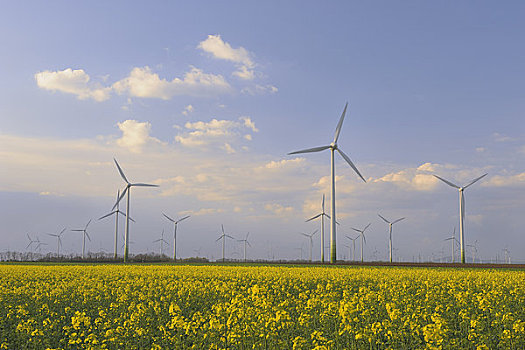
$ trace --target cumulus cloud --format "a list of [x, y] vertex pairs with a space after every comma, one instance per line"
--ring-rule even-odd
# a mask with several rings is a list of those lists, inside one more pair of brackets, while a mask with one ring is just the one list
[[242, 47], [236, 48], [232, 48], [230, 44], [223, 41], [220, 35], [208, 35], [208, 38], [198, 44], [198, 48], [210, 54], [215, 58], [229, 61], [234, 63], [238, 66], [238, 70], [232, 74], [242, 79], [249, 80], [254, 79], [255, 75], [253, 71], [255, 64], [252, 59], [252, 55], [249, 51]]
[[182, 112], [182, 114], [186, 116], [194, 111], [194, 107], [190, 104], [191, 105], [187, 105]]
[[294, 212], [294, 208], [291, 206], [284, 206], [280, 204], [276, 203], [272, 203], [270, 204], [266, 204], [264, 208], [266, 210], [278, 216], [286, 216], [291, 214]]
[[113, 89], [119, 94], [128, 94], [133, 97], [150, 98], [156, 98], [168, 100], [175, 96], [183, 95], [192, 96], [208, 96], [227, 93], [231, 91], [231, 87], [225, 79], [220, 75], [208, 74], [197, 68], [192, 67], [190, 71], [186, 73], [182, 79], [176, 78], [170, 81], [159, 77], [159, 75], [152, 72], [151, 68], [146, 66], [141, 68], [137, 67], [130, 72], [129, 76], [113, 84]]
[[438, 169], [443, 168], [439, 164], [425, 163], [416, 168], [410, 168], [395, 172], [390, 173], [372, 181], [375, 183], [391, 183], [404, 188], [419, 191], [433, 191], [437, 186], [439, 180], [427, 172], [434, 172]]
[[117, 124], [119, 129], [123, 132], [121, 138], [117, 139], [117, 144], [122, 147], [127, 149], [132, 152], [137, 153], [141, 153], [144, 146], [149, 142], [160, 142], [160, 141], [150, 136], [151, 124], [148, 122], [139, 122], [135, 120], [128, 120]]
[[482, 186], [493, 187], [500, 187], [521, 186], [525, 186], [525, 172], [513, 175], [497, 175], [493, 176], [486, 181], [482, 183]]
[[35, 79], [39, 88], [52, 91], [58, 91], [75, 95], [81, 100], [92, 99], [99, 102], [107, 100], [110, 96], [111, 88], [101, 87], [97, 84], [91, 84], [89, 75], [82, 69], [75, 70], [68, 68], [61, 71], [51, 71], [47, 70], [35, 74]]
[[251, 135], [248, 139], [245, 133], [245, 129], [249, 129], [255, 132], [258, 131], [253, 121], [248, 117], [242, 117], [237, 120], [223, 120], [213, 119], [208, 122], [199, 121], [195, 122], [187, 122], [184, 126], [186, 130], [175, 137], [175, 141], [187, 147], [201, 147], [213, 145], [218, 145], [229, 153], [234, 153], [235, 149], [233, 148], [232, 143], [242, 139], [247, 140], [251, 140]]

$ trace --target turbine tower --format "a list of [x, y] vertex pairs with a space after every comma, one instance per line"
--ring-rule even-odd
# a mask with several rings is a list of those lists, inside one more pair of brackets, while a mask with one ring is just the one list
[[163, 255], [163, 246], [164, 244], [169, 245], [169, 243], [165, 241], [163, 237], [164, 235], [164, 229], [163, 229], [161, 234], [161, 238], [158, 239], [153, 241], [153, 243], [159, 242], [160, 244], [160, 253], [159, 251], [161, 258]]
[[308, 222], [316, 219], [320, 217], [321, 217], [321, 246], [320, 244], [321, 252], [321, 262], [323, 263], [325, 262], [324, 255], [324, 240], [325, 242], [324, 236], [325, 238], [324, 231], [324, 218], [325, 216], [330, 219], [331, 217], [325, 213], [325, 196], [323, 193], [322, 202], [322, 212], [307, 220], [304, 222]]
[[460, 243], [461, 259], [461, 263], [465, 263], [465, 254], [464, 231], [464, 225], [465, 207], [464, 190], [478, 181], [487, 175], [487, 172], [485, 174], [473, 180], [466, 185], [462, 187], [458, 186], [453, 183], [438, 176], [434, 175], [437, 178], [452, 187], [458, 189], [459, 193], [459, 207], [460, 229]]
[[122, 178], [126, 183], [126, 187], [111, 210], [114, 210], [127, 192], [126, 220], [125, 233], [124, 263], [127, 262], [128, 258], [129, 248], [129, 235], [130, 207], [129, 209], [130, 201], [130, 195], [131, 187], [137, 186], [138, 187], [158, 187], [158, 185], [149, 184], [141, 183], [130, 183], [127, 179], [115, 158], [114, 161], [120, 174]]
[[216, 242], [220, 240], [220, 239], [224, 240], [222, 242], [222, 262], [226, 261], [225, 260], [225, 242], [226, 238], [228, 238], [235, 239], [235, 238], [229, 235], [225, 234], [223, 225], [221, 224], [222, 233], [220, 237], [216, 240]]
[[66, 230], [66, 228], [64, 228], [60, 233], [56, 234], [47, 234], [50, 236], [56, 237], [57, 239], [57, 259], [60, 255], [59, 253], [60, 249], [61, 244], [62, 246], [61, 240], [61, 236]]
[[245, 238], [246, 239], [240, 240], [237, 241], [240, 242], [244, 242], [244, 256], [243, 258], [245, 263], [246, 261], [246, 254], [247, 246], [248, 244], [251, 248], [251, 245], [248, 240], [249, 232], [248, 232]]
[[85, 255], [85, 241], [86, 235], [88, 238], [90, 242], [91, 240], [91, 239], [87, 231], [87, 228], [91, 221], [91, 218], [83, 229], [75, 229], [70, 231], [81, 232], [83, 232], [83, 236], [82, 253], [82, 259], [84, 259]]
[[347, 102], [336, 128], [334, 139], [330, 145], [312, 148], [289, 153], [289, 155], [293, 154], [310, 153], [323, 151], [330, 148], [331, 154], [331, 214], [330, 257], [330, 262], [335, 264], [337, 259], [336, 252], [336, 221], [335, 198], [335, 151], [337, 151], [359, 176], [365, 183], [366, 181], [349, 157], [340, 149], [338, 147], [337, 143], [346, 112], [348, 104]]
[[174, 228], [173, 245], [174, 245], [173, 250], [173, 260], [176, 261], [176, 244], [177, 228], [177, 224], [182, 221], [190, 217], [189, 215], [184, 217], [177, 220], [175, 220], [163, 213], [163, 216], [174, 224]]
[[365, 242], [366, 244], [366, 239], [364, 233], [366, 230], [371, 224], [370, 222], [366, 227], [361, 230], [357, 229], [352, 227], [352, 229], [360, 234], [361, 238], [361, 262], [364, 262], [363, 253], [363, 247]]
[[309, 238], [310, 242], [310, 262], [312, 262], [312, 258], [313, 240], [313, 236], [319, 231], [317, 230], [316, 230], [310, 234], [300, 233], [302, 235], [308, 238]]
[[[118, 222], [119, 224], [118, 215], [120, 214], [124, 216], [126, 216], [127, 215], [123, 212], [119, 210], [119, 204], [117, 203], [116, 208], [116, 209], [105, 215], [99, 218], [98, 220], [100, 220], [110, 216], [114, 214], [116, 214], [115, 219], [115, 223], [114, 252], [114, 259], [117, 259], [118, 236]], [[120, 190], [118, 190], [117, 197], [117, 202], [120, 197]], [[134, 222], [136, 221], [134, 220], [130, 217], [129, 219]]]
[[452, 242], [452, 263], [455, 263], [455, 251], [456, 243], [459, 243], [455, 236], [456, 227], [454, 227], [453, 234], [452, 236], [444, 240], [445, 241], [451, 240]]
[[393, 224], [394, 224], [405, 219], [404, 217], [393, 221], [394, 222], [391, 222], [379, 214], [378, 215], [379, 217], [389, 225], [389, 247], [390, 263], [394, 262], [393, 261], [393, 255], [392, 236], [392, 228]]

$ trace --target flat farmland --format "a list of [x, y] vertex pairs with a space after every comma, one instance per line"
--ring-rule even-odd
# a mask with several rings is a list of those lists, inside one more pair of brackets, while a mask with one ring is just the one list
[[515, 270], [379, 267], [332, 266], [154, 265], [25, 265], [0, 265], [0, 347], [7, 349], [328, 349], [525, 349], [525, 271]]

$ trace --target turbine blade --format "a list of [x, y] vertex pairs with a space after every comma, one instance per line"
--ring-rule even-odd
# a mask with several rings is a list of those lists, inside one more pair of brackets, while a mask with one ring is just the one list
[[83, 232], [85, 230], [81, 229], [72, 229], [71, 231], [79, 232]]
[[116, 165], [121, 176], [128, 185], [129, 183], [129, 182], [125, 176], [120, 166], [115, 158], [114, 157], [114, 161]]
[[364, 233], [364, 232], [371, 224], [370, 222], [363, 230], [362, 232]]
[[366, 243], [366, 235], [365, 237], [364, 232], [360, 233], [362, 234], [365, 245]]
[[325, 199], [325, 194], [323, 194], [322, 205], [322, 211], [324, 214]]
[[134, 183], [129, 185], [131, 186], [148, 187], [159, 187], [159, 185], [150, 184], [142, 183]]
[[235, 238], [231, 236], [226, 234], [225, 236], [232, 239], [236, 239]]
[[108, 217], [114, 214], [115, 213], [117, 212], [115, 211], [114, 211], [110, 212], [110, 213], [103, 216], [98, 219], [99, 220], [100, 220], [104, 218]]
[[65, 232], [67, 228], [66, 228], [62, 229], [63, 230], [59, 233], [59, 237], [60, 236]]
[[[326, 214], [322, 214], [325, 216], [329, 219], [331, 219], [331, 218], [328, 214], [324, 213]], [[340, 224], [337, 222], [336, 220], [336, 224]]]
[[405, 217], [398, 219], [392, 222], [392, 224], [394, 224], [405, 219]]
[[222, 236], [220, 236], [217, 240], [216, 238], [216, 243], [218, 241], [222, 238], [224, 237]]
[[86, 232], [88, 231], [84, 231], [90, 242], [91, 240], [91, 239], [88, 233]]
[[321, 147], [316, 147], [308, 149], [300, 150], [301, 151], [296, 151], [288, 153], [288, 155], [304, 153], [308, 153], [319, 152], [327, 149], [331, 147], [329, 146], [319, 146]]
[[125, 195], [129, 188], [129, 183], [125, 188], [125, 189], [122, 193], [117, 200], [117, 201], [114, 205], [111, 210], [113, 210], [117, 207], [119, 203]]
[[226, 234], [224, 232], [224, 228], [222, 223], [221, 226], [221, 227], [223, 235]]
[[85, 228], [86, 230], [89, 225], [91, 221], [91, 218], [86, 225]]
[[305, 236], [305, 237], [309, 237], [310, 236], [304, 233], [300, 232], [299, 234]]
[[343, 112], [337, 125], [335, 132], [333, 143], [337, 143], [338, 137], [339, 137], [342, 126], [345, 116], [348, 104], [348, 101], [345, 105]]
[[322, 214], [323, 216], [322, 212], [321, 214], [319, 214], [305, 221], [306, 222], [308, 222], [317, 218], [321, 216]]
[[163, 212], [163, 216], [165, 217], [172, 222], [174, 222], [175, 224], [175, 220], [174, 220], [165, 214]]
[[337, 148], [337, 150], [340, 154], [353, 169], [359, 176], [365, 183], [366, 181], [362, 175], [357, 168], [350, 159], [341, 149]]
[[177, 223], [178, 223], [190, 217], [190, 215], [189, 215], [187, 216], [186, 216], [178, 220]]
[[26, 247], [26, 249], [30, 247], [34, 242], [31, 241]]
[[246, 241], [250, 233], [248, 232], [245, 238]]
[[450, 182], [449, 181], [442, 178], [434, 174], [433, 176], [444, 182], [450, 186], [455, 188], [457, 189], [461, 188], [460, 187]]
[[248, 246], [252, 247], [250, 243], [247, 241], [245, 242], [249, 245]]
[[462, 188], [465, 189], [467, 188], [487, 175], [487, 173], [485, 173], [485, 174], [477, 178], [472, 181], [467, 185]]
[[385, 218], [379, 214], [377, 215], [387, 223], [390, 224], [390, 222]]
[[153, 241], [151, 242], [154, 243], [161, 241], [161, 239], [158, 239]]
[[317, 233], [318, 232], [317, 228], [313, 233], [310, 234], [310, 238], [311, 237]]
[[361, 233], [362, 231], [358, 229], [351, 227], [352, 230], [353, 228], [353, 230]]

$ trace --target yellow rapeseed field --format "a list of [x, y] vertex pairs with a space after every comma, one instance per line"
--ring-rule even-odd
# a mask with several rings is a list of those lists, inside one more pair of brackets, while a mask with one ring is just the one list
[[0, 348], [5, 349], [525, 349], [525, 271], [517, 271], [387, 268], [328, 267], [150, 265], [146, 266], [102, 265], [75, 266], [0, 265]]

